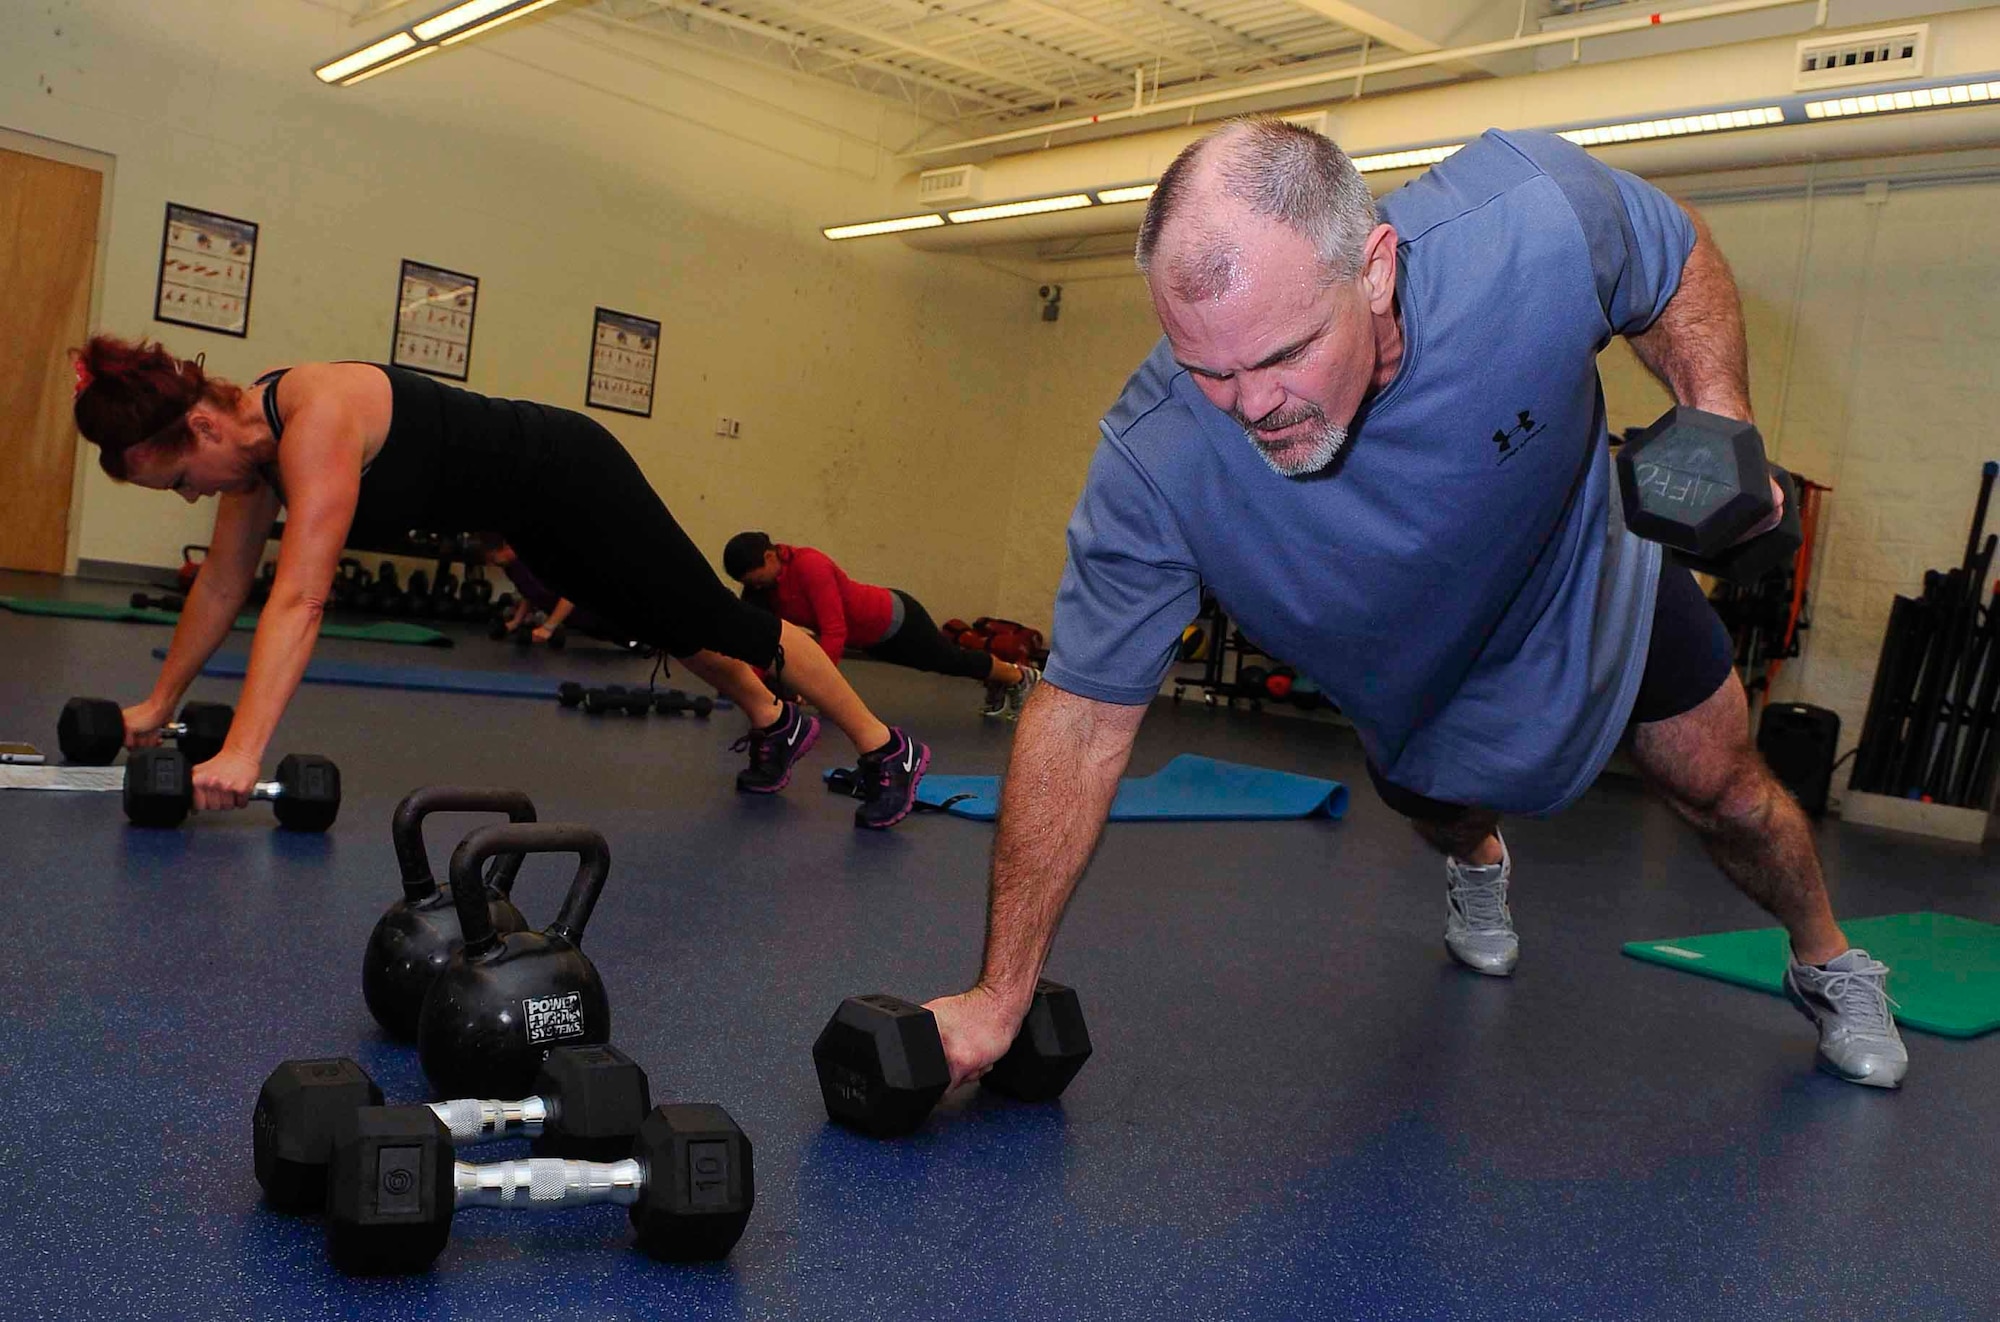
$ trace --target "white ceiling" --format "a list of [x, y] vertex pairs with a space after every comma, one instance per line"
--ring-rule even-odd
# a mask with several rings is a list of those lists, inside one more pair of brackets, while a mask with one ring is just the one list
[[[556, 10], [649, 38], [706, 45], [887, 97], [936, 126], [970, 133], [1132, 106], [1140, 85], [1147, 100], [1355, 64], [1370, 50], [1378, 57], [1448, 45], [1475, 28], [1483, 32], [1610, 2], [1601, 0], [1360, 0], [583, 0]], [[363, 7], [371, 15], [404, 6], [388, 0]]]

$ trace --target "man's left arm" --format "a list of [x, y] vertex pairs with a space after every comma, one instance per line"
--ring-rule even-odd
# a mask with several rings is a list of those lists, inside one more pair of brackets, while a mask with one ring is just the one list
[[1682, 207], [1695, 230], [1696, 242], [1681, 268], [1679, 286], [1657, 319], [1644, 331], [1627, 338], [1642, 363], [1667, 386], [1678, 403], [1728, 417], [1754, 422], [1748, 390], [1746, 338], [1740, 298], [1731, 270], [1702, 217], [1690, 208]]

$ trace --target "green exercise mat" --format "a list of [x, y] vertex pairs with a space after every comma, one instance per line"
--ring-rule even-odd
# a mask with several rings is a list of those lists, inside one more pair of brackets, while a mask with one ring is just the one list
[[[1907, 1027], [1950, 1037], [1972, 1037], [2000, 1028], [2000, 926], [1936, 912], [1922, 911], [1841, 922], [1850, 942], [1890, 966], [1888, 992], [1896, 1003], [1895, 1018]], [[1639, 959], [1776, 994], [1789, 959], [1789, 945], [1783, 928], [1769, 928], [1627, 943], [1622, 952]]]
[[[0, 596], [0, 607], [23, 614], [171, 625], [178, 623], [179, 615], [169, 611], [63, 600]], [[319, 631], [321, 637], [390, 643], [450, 647], [454, 641], [442, 632], [419, 625], [388, 621], [378, 621], [366, 624], [323, 623]], [[256, 615], [241, 615], [232, 627], [239, 631], [255, 630], [257, 619]]]

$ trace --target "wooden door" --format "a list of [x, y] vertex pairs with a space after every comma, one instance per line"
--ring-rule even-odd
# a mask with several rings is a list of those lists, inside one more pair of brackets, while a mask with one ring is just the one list
[[82, 343], [87, 331], [102, 178], [96, 171], [0, 149], [0, 374], [0, 567], [60, 574], [65, 566], [76, 438], [71, 412], [74, 378], [65, 350]]

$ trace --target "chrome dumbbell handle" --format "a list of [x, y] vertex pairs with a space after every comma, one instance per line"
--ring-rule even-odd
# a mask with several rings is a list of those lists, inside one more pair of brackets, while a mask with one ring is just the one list
[[479, 1207], [512, 1208], [605, 1204], [633, 1205], [643, 1196], [646, 1175], [644, 1164], [635, 1158], [608, 1163], [546, 1158], [535, 1158], [488, 1164], [454, 1163], [454, 1195], [456, 1208]]
[[448, 1128], [456, 1145], [506, 1137], [534, 1137], [542, 1134], [552, 1114], [552, 1108], [547, 1099], [538, 1096], [512, 1101], [471, 1099], [429, 1103], [430, 1108]]

